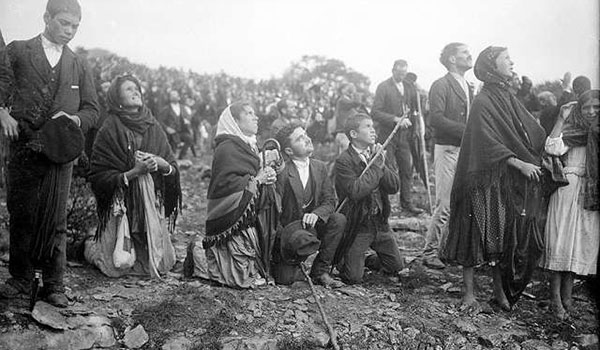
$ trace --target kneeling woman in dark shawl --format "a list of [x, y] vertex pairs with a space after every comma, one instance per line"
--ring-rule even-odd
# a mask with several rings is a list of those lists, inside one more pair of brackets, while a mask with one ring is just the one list
[[169, 271], [176, 262], [174, 250], [170, 238], [181, 203], [181, 193], [177, 165], [163, 130], [148, 108], [143, 104], [140, 83], [132, 76], [122, 76], [115, 79], [110, 86], [107, 99], [109, 115], [95, 138], [91, 160], [90, 182], [97, 201], [99, 220], [99, 225], [95, 239], [86, 241], [85, 258], [108, 276], [116, 277], [128, 274], [140, 274], [160, 278], [160, 274]]
[[263, 184], [273, 184], [276, 179], [275, 170], [268, 166], [261, 167], [256, 141], [256, 135], [258, 128], [258, 119], [249, 103], [237, 101], [225, 109], [219, 119], [215, 139], [216, 146], [214, 152], [212, 167], [212, 173], [207, 195], [207, 209], [206, 236], [203, 241], [208, 265], [208, 275], [210, 279], [228, 286], [240, 288], [249, 288], [265, 284], [265, 270], [260, 261], [261, 254], [257, 216], [258, 199]]
[[463, 265], [464, 284], [463, 307], [470, 307], [476, 304], [473, 286], [474, 267], [486, 263], [493, 264], [494, 300], [503, 309], [510, 309], [526, 286], [542, 252], [541, 230], [544, 213], [541, 197], [541, 158], [545, 140], [545, 132], [533, 117], [509, 90], [513, 64], [506, 48], [488, 47], [478, 57], [474, 70], [476, 77], [484, 83], [482, 91], [474, 99], [469, 116], [460, 151], [451, 197], [451, 212], [448, 235], [443, 242], [439, 257], [447, 263]]

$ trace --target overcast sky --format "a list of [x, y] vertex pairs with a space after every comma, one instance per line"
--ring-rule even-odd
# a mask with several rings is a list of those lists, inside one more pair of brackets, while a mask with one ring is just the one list
[[[468, 43], [474, 60], [480, 51], [492, 44], [508, 47], [518, 73], [530, 76], [536, 83], [560, 78], [565, 71], [571, 71], [574, 77], [583, 73], [591, 78], [594, 87], [599, 87], [599, 0], [593, 0], [411, 0], [288, 0], [80, 0], [84, 16], [78, 33], [70, 47], [104, 48], [137, 62], [154, 67], [161, 65], [188, 68], [201, 73], [225, 72], [233, 75], [251, 78], [279, 77], [288, 65], [306, 54], [316, 54], [338, 59], [372, 79], [371, 89], [391, 75], [391, 66], [394, 59], [403, 58], [409, 62], [409, 69], [418, 74], [420, 84], [425, 88], [446, 72], [438, 60], [442, 46], [453, 41]], [[0, 25], [5, 41], [30, 38], [43, 30], [43, 14], [47, 0], [0, 0]], [[476, 81], [471, 72], [466, 78]]]

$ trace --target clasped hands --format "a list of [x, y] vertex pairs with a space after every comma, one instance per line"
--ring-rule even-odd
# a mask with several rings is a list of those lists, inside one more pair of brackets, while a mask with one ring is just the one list
[[134, 169], [142, 174], [155, 172], [159, 170], [164, 173], [169, 172], [170, 168], [170, 164], [165, 160], [161, 157], [156, 155], [138, 150], [135, 153], [135, 164]]
[[270, 185], [275, 183], [277, 179], [277, 175], [275, 170], [270, 166], [266, 166], [262, 168], [261, 168], [255, 178], [258, 182], [260, 184]]

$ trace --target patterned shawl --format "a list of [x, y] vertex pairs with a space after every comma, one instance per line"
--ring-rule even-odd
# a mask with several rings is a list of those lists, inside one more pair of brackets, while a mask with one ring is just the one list
[[256, 215], [255, 204], [258, 191], [254, 176], [258, 173], [260, 165], [260, 159], [256, 151], [256, 143], [255, 138], [244, 136], [232, 116], [228, 106], [221, 115], [217, 127], [216, 145], [213, 158], [211, 179], [207, 194], [207, 209], [206, 236], [203, 241], [203, 247], [207, 248], [226, 241], [232, 236], [239, 233], [245, 229], [256, 224]]

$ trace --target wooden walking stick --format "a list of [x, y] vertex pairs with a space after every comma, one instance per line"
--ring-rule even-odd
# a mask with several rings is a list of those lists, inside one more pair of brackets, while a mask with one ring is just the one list
[[[387, 138], [379, 151], [370, 159], [368, 163], [359, 176], [359, 178], [363, 176], [367, 171], [374, 163], [377, 158], [382, 154], [400, 128], [401, 124], [401, 121], [399, 121], [394, 128]], [[340, 212], [346, 204], [348, 200], [347, 196], [340, 204], [335, 212]]]
[[313, 283], [311, 278], [306, 271], [304, 263], [300, 262], [300, 268], [302, 272], [307, 280], [316, 303], [323, 320], [327, 328], [328, 332], [330, 336], [330, 340], [332, 345], [335, 350], [339, 350], [340, 348], [338, 344], [337, 345], [336, 335], [335, 331], [333, 327], [328, 321], [324, 310], [320, 302]]
[[429, 213], [433, 215], [434, 210], [430, 186], [428, 167], [426, 150], [425, 137], [425, 125], [423, 117], [421, 110], [421, 105], [419, 91], [416, 91], [417, 95], [417, 115], [419, 126], [418, 131], [419, 145], [421, 149], [421, 159], [423, 166], [423, 179], [425, 183], [426, 191], [428, 199], [429, 209]]

